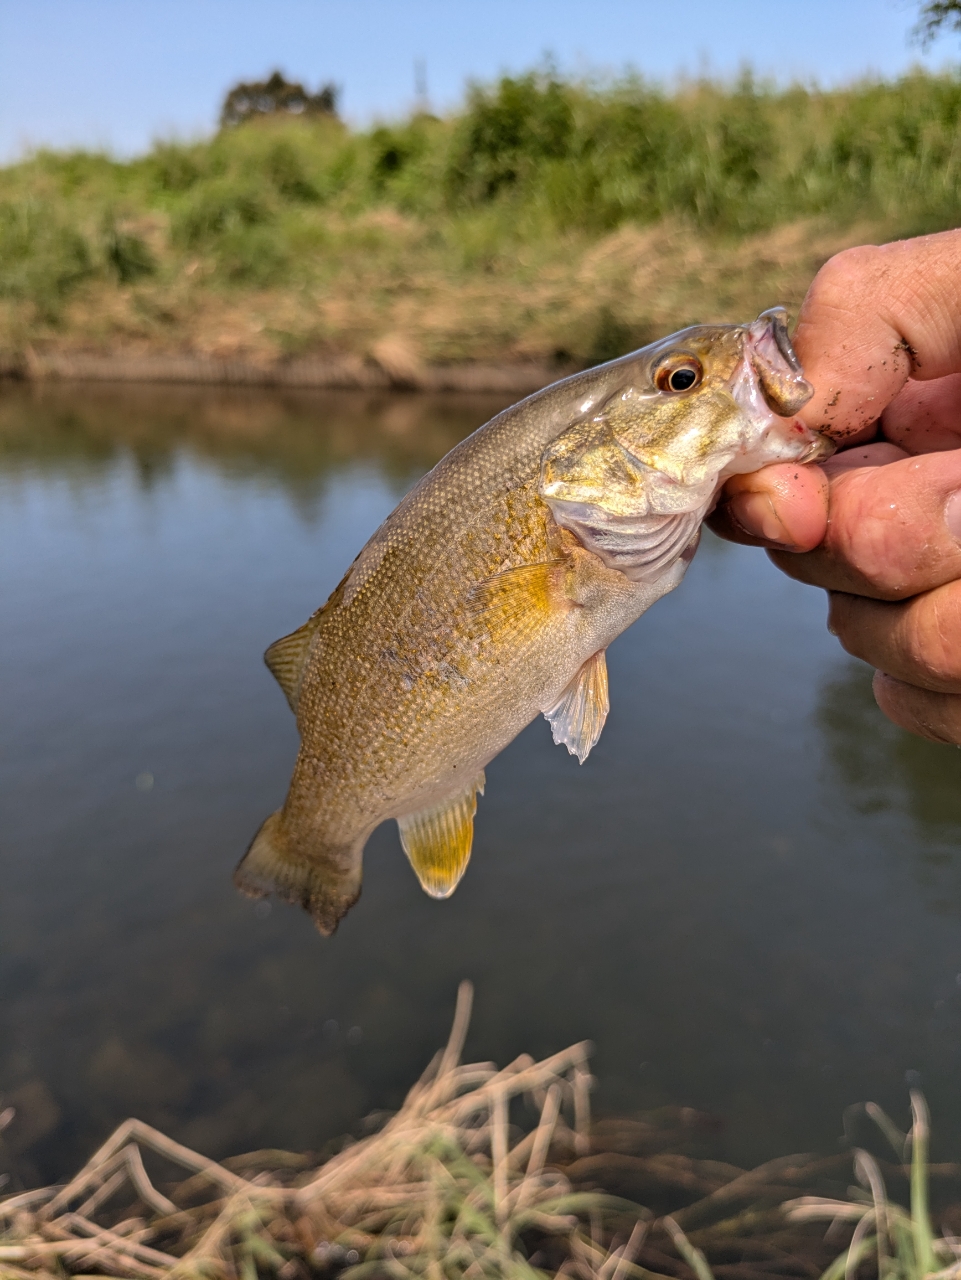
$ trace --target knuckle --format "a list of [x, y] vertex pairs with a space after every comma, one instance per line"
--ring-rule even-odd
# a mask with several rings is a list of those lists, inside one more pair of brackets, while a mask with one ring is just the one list
[[898, 542], [885, 522], [866, 517], [848, 530], [841, 550], [845, 568], [882, 595], [894, 599], [910, 594], [908, 575], [898, 561]]
[[864, 612], [867, 602], [847, 593], [830, 592], [829, 599], [828, 629], [835, 635], [842, 647], [853, 656], [869, 660], [866, 642], [866, 629], [864, 625]]
[[954, 745], [961, 743], [961, 696], [932, 692], [918, 688], [878, 672], [874, 682], [875, 697], [879, 707], [888, 718], [905, 730], [939, 744]]
[[852, 285], [857, 287], [858, 292], [862, 291], [864, 279], [873, 277], [881, 268], [882, 251], [876, 246], [848, 247], [829, 258], [820, 269], [811, 285], [810, 296], [820, 302], [833, 301], [837, 295], [846, 310], [850, 305]]
[[910, 521], [904, 507], [905, 493], [891, 491], [890, 478], [879, 474], [883, 468], [842, 474], [836, 482], [832, 494], [832, 519], [829, 525], [828, 535], [833, 554], [844, 566], [885, 598], [898, 599], [914, 594], [917, 590], [916, 580], [919, 568], [919, 540], [926, 545], [930, 540], [917, 520]]
[[949, 588], [936, 590], [921, 597], [903, 612], [902, 647], [907, 664], [918, 672], [925, 684], [939, 686], [945, 691], [955, 692], [961, 689], [961, 587], [953, 583]]

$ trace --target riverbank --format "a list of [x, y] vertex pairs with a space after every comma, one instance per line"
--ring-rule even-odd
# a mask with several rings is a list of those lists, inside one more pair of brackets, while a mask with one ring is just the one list
[[667, 92], [631, 77], [604, 83], [566, 81], [545, 70], [469, 89], [463, 106], [442, 119], [422, 112], [399, 121], [354, 131], [335, 118], [275, 116], [227, 128], [200, 142], [159, 142], [148, 154], [125, 162], [96, 153], [39, 153], [0, 170], [0, 371], [23, 377], [255, 383], [294, 386], [528, 391], [563, 373], [611, 358], [688, 323], [745, 319], [778, 302], [795, 312], [815, 271], [842, 247], [955, 225], [961, 205], [961, 164], [955, 144], [961, 113], [961, 78], [915, 73], [892, 83], [868, 82], [833, 91], [763, 85], [746, 76], [733, 86], [699, 82]]
[[10, 304], [0, 305], [0, 374], [31, 380], [126, 381], [375, 390], [388, 389], [528, 394], [571, 372], [625, 352], [683, 325], [708, 320], [743, 320], [778, 302], [795, 312], [821, 262], [847, 245], [884, 239], [886, 227], [864, 221], [841, 231], [810, 219], [734, 243], [699, 238], [684, 225], [625, 226], [593, 243], [555, 244], [552, 258], [526, 281], [482, 273], [471, 279], [418, 276], [417, 254], [412, 255], [409, 280], [395, 284], [390, 300], [382, 298], [375, 254], [367, 278], [353, 278], [345, 262], [336, 281], [323, 291], [251, 291], [228, 296], [189, 278], [169, 285], [150, 280], [118, 288], [102, 281], [89, 282], [64, 303], [55, 323], [22, 327]]
[[486, 393], [525, 396], [548, 385], [576, 368], [525, 363], [494, 365], [471, 363], [443, 366], [404, 366], [356, 357], [331, 355], [270, 361], [243, 358], [224, 358], [188, 353], [45, 351], [29, 351], [0, 363], [0, 376], [32, 382], [171, 383], [186, 385], [294, 389], [377, 391], [398, 390], [437, 393], [453, 392], [469, 394]]

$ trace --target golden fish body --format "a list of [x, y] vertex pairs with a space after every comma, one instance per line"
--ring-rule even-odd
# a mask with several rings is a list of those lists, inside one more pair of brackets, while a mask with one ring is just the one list
[[238, 887], [256, 897], [272, 890], [310, 910], [321, 932], [330, 933], [360, 894], [362, 850], [371, 832], [385, 819], [397, 818], [405, 850], [427, 892], [448, 897], [466, 869], [484, 766], [541, 712], [548, 716], [556, 739], [583, 760], [599, 735], [609, 706], [604, 651], [611, 641], [681, 580], [696, 547], [700, 525], [725, 477], [773, 461], [802, 461], [828, 453], [831, 447], [791, 417], [810, 395], [788, 341], [782, 313], [776, 311], [749, 326], [699, 326], [548, 388], [500, 414], [451, 451], [406, 497], [367, 543], [327, 603], [300, 630], [272, 645], [265, 656], [295, 711], [302, 743], [286, 802], [262, 827], [237, 871]]

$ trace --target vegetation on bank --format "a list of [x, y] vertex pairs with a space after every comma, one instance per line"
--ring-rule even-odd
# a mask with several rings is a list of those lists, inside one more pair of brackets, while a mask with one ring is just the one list
[[59, 349], [193, 351], [268, 359], [292, 353], [337, 351], [403, 362], [475, 359], [557, 359], [582, 363], [609, 357], [669, 325], [710, 317], [739, 317], [778, 300], [796, 304], [818, 262], [843, 244], [953, 226], [961, 208], [961, 75], [914, 73], [894, 83], [866, 82], [838, 91], [770, 87], [745, 76], [733, 87], [697, 81], [667, 93], [634, 77], [602, 83], [574, 82], [548, 69], [470, 89], [462, 109], [443, 119], [426, 114], [352, 131], [327, 109], [249, 119], [196, 143], [160, 142], [146, 155], [125, 163], [101, 154], [40, 152], [2, 171], [0, 186], [0, 350]]

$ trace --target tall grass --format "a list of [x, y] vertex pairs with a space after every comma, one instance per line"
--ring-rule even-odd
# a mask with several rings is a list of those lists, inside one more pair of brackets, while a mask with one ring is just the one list
[[559, 246], [595, 242], [625, 224], [648, 225], [674, 220], [696, 236], [731, 241], [804, 218], [827, 218], [835, 228], [870, 219], [896, 233], [953, 226], [961, 211], [961, 75], [913, 73], [895, 82], [865, 82], [828, 93], [799, 86], [776, 88], [745, 75], [732, 87], [700, 81], [668, 92], [634, 77], [600, 83], [573, 81], [544, 70], [469, 88], [463, 107], [444, 119], [422, 114], [354, 131], [332, 118], [266, 120], [223, 130], [205, 142], [159, 142], [148, 154], [124, 164], [96, 154], [40, 152], [0, 172], [0, 299], [16, 305], [22, 323], [53, 325], [77, 290], [170, 285], [190, 269], [208, 289], [229, 291], [329, 285], [347, 263], [379, 259], [385, 291], [402, 287], [413, 261], [448, 279], [535, 266]]

